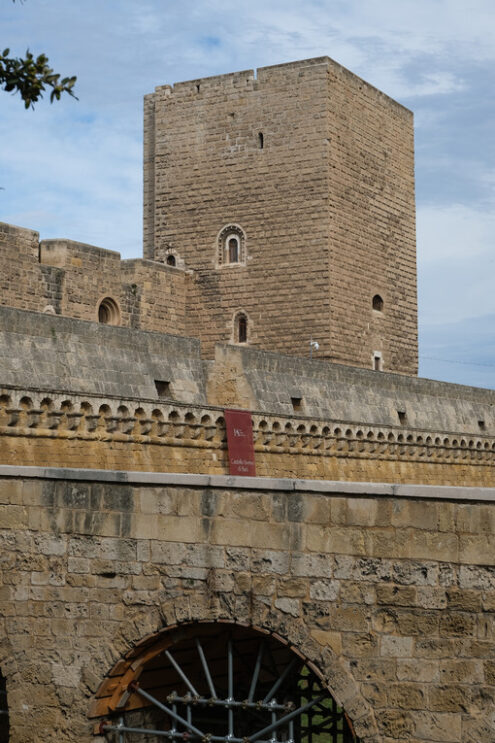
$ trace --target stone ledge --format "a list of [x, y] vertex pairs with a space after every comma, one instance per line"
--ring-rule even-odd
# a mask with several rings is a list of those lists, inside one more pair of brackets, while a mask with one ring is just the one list
[[477, 502], [495, 502], [495, 488], [413, 485], [385, 483], [316, 480], [305, 480], [288, 478], [246, 477], [219, 475], [176, 473], [161, 473], [115, 470], [86, 469], [26, 466], [0, 465], [0, 479], [24, 478], [29, 479], [83, 481], [122, 483], [133, 485], [153, 485], [193, 487], [206, 487], [227, 489], [305, 492], [363, 497], [369, 496]]

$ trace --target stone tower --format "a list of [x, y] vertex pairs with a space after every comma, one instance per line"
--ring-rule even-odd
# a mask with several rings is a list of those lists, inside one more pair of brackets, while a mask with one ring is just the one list
[[413, 118], [411, 112], [327, 57], [286, 64], [191, 81], [158, 87], [145, 101], [144, 226], [144, 258], [193, 269], [188, 301], [188, 334], [200, 337], [206, 357], [211, 357], [215, 342], [234, 342], [302, 356], [309, 354], [311, 338], [319, 342], [318, 357], [340, 363], [410, 374], [417, 374], [417, 338]]

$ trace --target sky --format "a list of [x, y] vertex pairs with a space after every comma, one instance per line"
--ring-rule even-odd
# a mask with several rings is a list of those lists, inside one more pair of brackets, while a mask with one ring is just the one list
[[77, 77], [77, 101], [68, 97], [50, 105], [48, 97], [26, 112], [20, 98], [0, 91], [0, 220], [39, 231], [42, 239], [63, 237], [119, 251], [124, 258], [142, 256], [142, 98], [158, 85], [307, 58], [328, 55], [415, 112], [415, 120], [420, 376], [495, 389], [495, 3], [491, 0], [383, 0], [69, 0], [0, 0], [1, 49], [9, 47], [13, 55], [46, 53], [55, 72]]

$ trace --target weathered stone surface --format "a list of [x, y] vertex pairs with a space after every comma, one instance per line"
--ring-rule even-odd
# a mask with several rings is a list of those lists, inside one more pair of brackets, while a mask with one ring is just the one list
[[[18, 518], [1, 523], [0, 595], [2, 602], [0, 665], [7, 682], [12, 721], [12, 743], [34, 743], [43, 729], [43, 740], [83, 740], [93, 740], [86, 716], [90, 698], [105, 673], [143, 637], [176, 622], [222, 618], [272, 630], [310, 656], [365, 735], [363, 742], [421, 741], [449, 743], [472, 740], [473, 731], [488, 729], [495, 707], [495, 627], [482, 605], [494, 583], [491, 566], [451, 563], [448, 542], [442, 561], [341, 554], [335, 550], [348, 544], [345, 534], [383, 529], [409, 534], [426, 531], [413, 510], [405, 510], [412, 518], [394, 526], [391, 519], [401, 503], [389, 496], [390, 509], [381, 509], [382, 499], [377, 494], [372, 512], [388, 513], [391, 522], [376, 526], [342, 522], [340, 540], [323, 540], [319, 551], [292, 551], [286, 537], [296, 522], [303, 544], [311, 545], [306, 536], [322, 525], [293, 521], [294, 510], [282, 508], [280, 498], [291, 498], [294, 490], [271, 490], [260, 482], [258, 491], [243, 490], [240, 482], [211, 486], [176, 483], [106, 481], [64, 480], [42, 477], [42, 470], [35, 481], [0, 476], [0, 494], [9, 493], [9, 508], [38, 512], [41, 495], [48, 505], [35, 533]], [[322, 509], [321, 497], [328, 499], [326, 512], [360, 513], [362, 496], [357, 492], [357, 511], [352, 504], [353, 495], [333, 491], [326, 494], [306, 492], [304, 510]], [[439, 501], [435, 505], [439, 519], [443, 508], [449, 514], [465, 504]], [[30, 683], [30, 715], [21, 709]], [[472, 513], [487, 506], [472, 502]]]

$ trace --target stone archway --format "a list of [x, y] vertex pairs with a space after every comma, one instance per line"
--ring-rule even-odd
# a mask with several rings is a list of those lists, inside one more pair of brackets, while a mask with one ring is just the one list
[[[307, 654], [307, 642], [304, 651], [279, 634], [264, 627], [221, 620], [188, 622], [170, 627], [145, 638], [117, 662], [99, 688], [90, 711], [90, 717], [99, 719], [95, 726], [95, 733], [105, 734], [107, 741], [127, 742], [126, 733], [133, 736], [128, 739], [158, 742], [166, 738], [211, 740], [217, 743], [239, 740], [260, 741], [265, 739], [260, 732], [271, 738], [273, 729], [278, 733], [278, 740], [295, 741], [311, 740], [314, 735], [325, 734], [325, 743], [350, 743], [369, 740], [376, 734], [374, 716], [356, 689], [351, 690], [352, 681], [335, 658], [328, 668], [328, 651], [314, 646], [312, 653]], [[336, 695], [329, 682], [329, 677], [335, 681], [341, 676]], [[346, 697], [345, 712], [338, 691]]]

